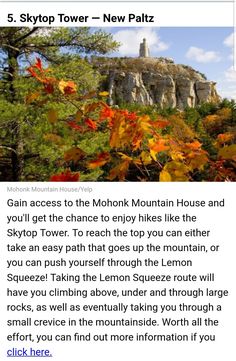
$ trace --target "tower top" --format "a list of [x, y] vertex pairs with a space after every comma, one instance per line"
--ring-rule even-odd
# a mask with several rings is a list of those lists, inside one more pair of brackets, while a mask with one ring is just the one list
[[149, 47], [148, 49], [148, 47], [146, 38], [143, 38], [143, 42], [141, 44], [140, 42], [139, 57], [150, 57]]

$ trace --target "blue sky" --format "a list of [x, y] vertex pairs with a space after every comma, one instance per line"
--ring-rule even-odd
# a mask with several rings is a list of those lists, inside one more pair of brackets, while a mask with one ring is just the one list
[[197, 28], [181, 27], [183, 28], [139, 28], [126, 28], [105, 28], [103, 29], [113, 34], [115, 39], [122, 43], [118, 52], [110, 54], [113, 56], [129, 56], [134, 57], [138, 56], [139, 44], [141, 40], [145, 37], [149, 44], [151, 56], [156, 57], [160, 56], [173, 58], [176, 63], [189, 65], [206, 75], [209, 80], [217, 81], [217, 90], [221, 96], [236, 99], [236, 72], [233, 71], [233, 28], [228, 27], [216, 28], [211, 27], [205, 28], [201, 27]]

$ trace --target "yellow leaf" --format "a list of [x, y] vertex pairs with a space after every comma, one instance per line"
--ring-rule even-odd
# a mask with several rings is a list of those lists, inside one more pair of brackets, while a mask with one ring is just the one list
[[125, 145], [126, 143], [127, 141], [128, 143], [127, 132], [125, 135], [125, 122], [123, 118], [120, 114], [116, 114], [116, 117], [115, 117], [113, 126], [110, 133], [110, 147], [113, 148], [118, 148]]
[[179, 152], [181, 151], [174, 151], [176, 150], [172, 151], [169, 153], [173, 161], [179, 161], [184, 160], [184, 156], [183, 153]]
[[101, 93], [100, 91], [99, 96], [104, 97], [105, 97], [109, 96], [109, 92], [105, 91], [102, 92]]
[[172, 180], [170, 173], [165, 170], [162, 170], [160, 173], [159, 177], [159, 181], [162, 182], [171, 182]]
[[218, 157], [221, 158], [226, 159], [230, 159], [235, 160], [236, 158], [236, 144], [234, 144], [232, 145], [226, 146], [220, 149], [218, 153]]
[[139, 165], [148, 165], [152, 163], [152, 158], [148, 152], [142, 151], [138, 158], [136, 158], [134, 162]]
[[171, 177], [171, 181], [188, 181], [189, 179], [188, 174], [190, 170], [188, 166], [183, 163], [175, 161], [171, 161], [171, 162], [165, 164], [163, 171], [164, 171], [168, 172]]
[[31, 103], [37, 99], [39, 98], [40, 94], [41, 93], [35, 92], [37, 93], [32, 93], [26, 96], [25, 100], [26, 104], [30, 104]]
[[150, 117], [147, 115], [143, 115], [145, 116], [141, 116], [139, 119], [139, 125], [142, 130], [142, 131], [147, 132], [149, 131], [151, 126]]
[[132, 161], [133, 160], [132, 157], [130, 157], [121, 152], [118, 152], [116, 153], [120, 155], [122, 160], [127, 160]]

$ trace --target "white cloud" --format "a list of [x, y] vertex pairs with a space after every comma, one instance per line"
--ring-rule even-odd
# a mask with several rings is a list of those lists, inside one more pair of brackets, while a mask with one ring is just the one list
[[235, 99], [236, 101], [236, 72], [233, 67], [229, 67], [223, 74], [223, 77], [217, 80], [217, 86], [219, 93], [222, 97], [223, 98]]
[[114, 34], [114, 39], [122, 44], [119, 49], [119, 53], [124, 56], [129, 55], [138, 56], [139, 52], [139, 44], [142, 42], [143, 38], [146, 38], [152, 56], [157, 52], [161, 52], [166, 50], [169, 48], [169, 44], [166, 43], [161, 40], [159, 35], [158, 35], [157, 31], [151, 28], [139, 28], [135, 29], [121, 30]]
[[222, 81], [223, 82], [218, 82], [217, 88], [219, 95], [223, 98], [227, 98], [231, 100], [232, 99], [236, 100], [236, 84], [229, 86], [229, 83]]
[[234, 44], [234, 33], [232, 33], [227, 37], [225, 38], [224, 42], [223, 42], [225, 46], [232, 48]]
[[223, 43], [224, 43], [224, 45], [230, 48], [232, 52], [229, 56], [229, 59], [232, 60], [233, 60], [234, 57], [233, 54], [234, 40], [234, 36], [236, 36], [236, 34], [232, 33], [227, 37], [226, 37]]
[[234, 82], [236, 86], [236, 72], [233, 67], [231, 67], [225, 71], [225, 75], [226, 81], [231, 82], [231, 83]]
[[218, 52], [212, 51], [205, 51], [204, 49], [192, 46], [192, 47], [189, 48], [186, 54], [186, 56], [187, 58], [195, 61], [200, 63], [204, 63], [219, 62], [221, 59]]

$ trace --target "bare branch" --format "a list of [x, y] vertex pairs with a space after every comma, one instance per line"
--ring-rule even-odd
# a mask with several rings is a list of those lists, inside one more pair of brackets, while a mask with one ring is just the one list
[[18, 52], [20, 51], [20, 49], [13, 46], [9, 44], [3, 43], [2, 46], [3, 47], [9, 48]]
[[1, 146], [0, 144], [0, 149], [5, 149], [15, 153], [16, 154], [17, 154], [16, 150], [10, 147], [6, 146]]
[[15, 40], [15, 43], [19, 42], [25, 39], [34, 33], [40, 28], [38, 27], [34, 27], [32, 30], [25, 34]]

